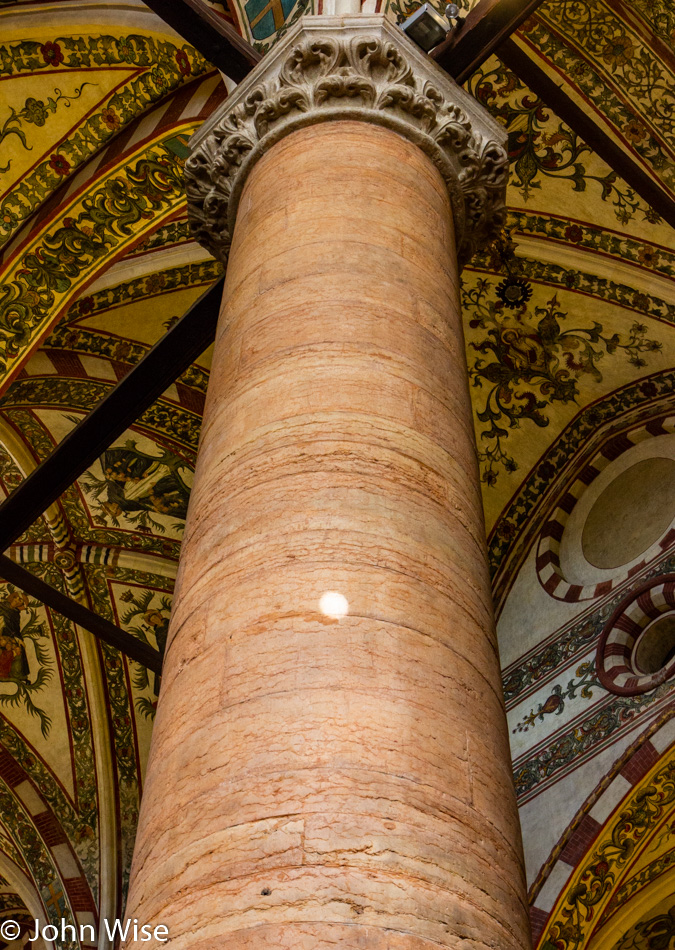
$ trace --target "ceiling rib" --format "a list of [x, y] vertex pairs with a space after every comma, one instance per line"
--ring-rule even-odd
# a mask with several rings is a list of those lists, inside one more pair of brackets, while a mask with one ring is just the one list
[[498, 52], [500, 59], [570, 128], [589, 146], [652, 208], [671, 226], [675, 228], [675, 201], [648, 175], [638, 166], [624, 150], [599, 128], [592, 116], [588, 114], [575, 102], [530, 58], [524, 50], [511, 39], [506, 39], [500, 46]]
[[616, 16], [618, 20], [627, 23], [644, 44], [648, 45], [670, 72], [675, 72], [675, 53], [673, 49], [649, 24], [640, 14], [631, 0], [605, 0], [605, 4]]
[[235, 82], [240, 82], [262, 58], [260, 53], [252, 46], [226, 21], [199, 0], [143, 0], [150, 8], [198, 51], [202, 56]]
[[[221, 303], [224, 278], [220, 278], [188, 310], [184, 315], [114, 388], [59, 444], [54, 450], [10, 495], [0, 506], [0, 551], [4, 551], [101, 455], [194, 361], [213, 342]], [[96, 635], [106, 639], [97, 628], [98, 616], [47, 585], [43, 585], [43, 593], [51, 591], [76, 607], [82, 619], [76, 621]], [[29, 586], [36, 578], [6, 557], [1, 558], [0, 576], [6, 576], [11, 564], [16, 579], [11, 581], [31, 593]], [[124, 637], [128, 636], [111, 624]]]

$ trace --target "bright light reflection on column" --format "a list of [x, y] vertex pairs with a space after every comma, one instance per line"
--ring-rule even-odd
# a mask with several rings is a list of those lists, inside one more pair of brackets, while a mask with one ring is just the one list
[[321, 597], [319, 603], [320, 610], [323, 614], [333, 618], [339, 618], [343, 617], [348, 613], [349, 607], [348, 601], [341, 593], [334, 591], [327, 591]]

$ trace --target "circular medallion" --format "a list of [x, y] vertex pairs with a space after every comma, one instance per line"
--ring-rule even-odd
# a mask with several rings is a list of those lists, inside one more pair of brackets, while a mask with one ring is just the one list
[[656, 577], [629, 594], [619, 604], [603, 629], [597, 651], [596, 661], [598, 676], [603, 686], [611, 692], [623, 695], [637, 695], [654, 689], [675, 674], [675, 574]]
[[611, 438], [577, 470], [576, 474], [561, 491], [544, 525], [538, 542], [536, 566], [539, 581], [547, 592], [556, 599], [572, 602], [594, 599], [608, 594], [620, 584], [644, 570], [649, 563], [662, 556], [675, 542], [675, 445], [674, 420], [657, 421], [659, 433], [655, 434], [656, 422], [652, 420]]

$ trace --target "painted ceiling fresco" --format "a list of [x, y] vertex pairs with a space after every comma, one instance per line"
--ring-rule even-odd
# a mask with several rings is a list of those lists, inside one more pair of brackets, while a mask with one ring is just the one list
[[[653, 460], [675, 459], [675, 251], [671, 227], [494, 55], [466, 85], [508, 131], [511, 162], [508, 223], [499, 241], [474, 258], [463, 274], [462, 296], [467, 354], [516, 785], [521, 807], [535, 938], [548, 950], [673, 948], [673, 875], [672, 744], [675, 738], [671, 673], [647, 692], [612, 692], [598, 676], [603, 633], [617, 609], [630, 612], [643, 587], [675, 574], [674, 511], [662, 511], [639, 551], [620, 546], [620, 563], [602, 567], [603, 529], [619, 531], [638, 490], [623, 500], [619, 488], [645, 469], [657, 473], [642, 494], [669, 497]], [[138, 0], [40, 2], [3, 0], [0, 13], [0, 491], [6, 497], [222, 273], [222, 267], [191, 241], [181, 176], [190, 134], [227, 95], [221, 76]], [[127, 877], [159, 684], [155, 676], [9, 584], [0, 583], [0, 914], [93, 922], [120, 906]], [[161, 651], [165, 641], [210, 366], [208, 351], [10, 548], [9, 555], [32, 572]], [[665, 191], [673, 191], [675, 14], [666, 0], [546, 0], [515, 39]], [[209, 5], [263, 51], [304, 11], [321, 9], [302, 0], [233, 0]], [[616, 834], [616, 818], [625, 812], [634, 832], [633, 846]], [[641, 623], [652, 623], [661, 608], [653, 597]], [[395, 18], [413, 7], [395, 0], [386, 9]]]

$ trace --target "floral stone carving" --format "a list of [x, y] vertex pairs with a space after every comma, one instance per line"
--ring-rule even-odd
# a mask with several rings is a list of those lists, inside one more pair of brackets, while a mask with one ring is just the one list
[[508, 168], [505, 134], [480, 105], [382, 15], [345, 17], [312, 16], [303, 18], [246, 78], [192, 140], [192, 153], [185, 165], [190, 222], [197, 240], [223, 261], [227, 258], [240, 195], [247, 175], [257, 160], [275, 143], [294, 130], [322, 122], [343, 119], [367, 121], [390, 128], [419, 146], [433, 161], [446, 182], [453, 210], [460, 262], [468, 260], [476, 248], [504, 223], [504, 200]]

